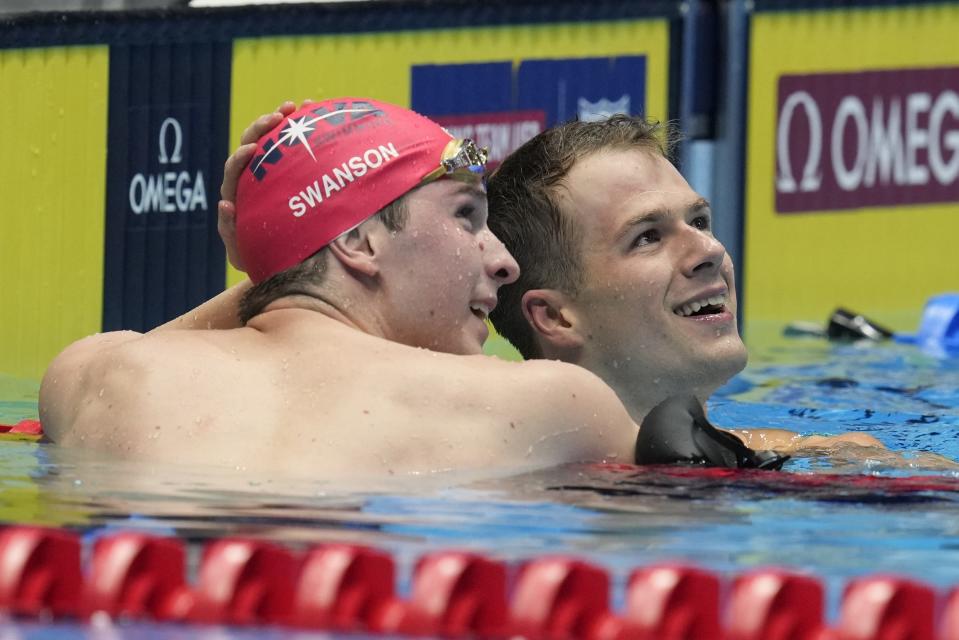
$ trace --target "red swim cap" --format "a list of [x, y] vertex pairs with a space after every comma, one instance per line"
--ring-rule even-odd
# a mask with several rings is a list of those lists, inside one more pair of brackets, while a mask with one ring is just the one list
[[358, 225], [438, 171], [452, 137], [436, 123], [405, 108], [365, 98], [340, 98], [310, 104], [297, 110], [258, 142], [258, 150], [241, 176], [237, 191], [237, 236], [240, 255], [252, 281], [257, 283], [298, 263]]

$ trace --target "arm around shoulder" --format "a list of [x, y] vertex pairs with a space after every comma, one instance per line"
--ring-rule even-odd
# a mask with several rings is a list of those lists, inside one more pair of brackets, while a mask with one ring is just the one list
[[885, 449], [885, 445], [875, 437], [866, 433], [858, 432], [851, 432], [833, 436], [803, 436], [795, 432], [781, 429], [728, 429], [742, 439], [747, 446], [754, 449], [769, 449], [784, 453], [795, 453], [803, 450], [824, 449], [832, 449], [852, 445], [863, 447], [872, 447]]
[[239, 309], [240, 301], [245, 293], [252, 287], [251, 281], [247, 279], [227, 289], [193, 309], [154, 329], [152, 331], [177, 330], [189, 330], [234, 329], [242, 326], [239, 319]]

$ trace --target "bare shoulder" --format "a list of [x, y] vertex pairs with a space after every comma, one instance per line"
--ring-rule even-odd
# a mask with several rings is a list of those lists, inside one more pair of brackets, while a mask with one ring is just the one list
[[99, 333], [80, 339], [66, 347], [51, 363], [47, 371], [63, 368], [70, 368], [81, 365], [105, 350], [114, 348], [144, 337], [144, 334], [132, 331], [116, 331], [114, 332]]
[[[40, 395], [40, 409], [42, 418], [56, 418], [56, 415], [44, 416], [44, 411], [49, 412], [63, 400], [80, 391], [87, 372], [107, 354], [126, 344], [142, 338], [142, 334], [130, 331], [118, 331], [91, 335], [71, 344], [55, 357], [46, 370], [41, 384]], [[44, 424], [53, 424], [54, 420], [45, 420]]]
[[549, 462], [612, 459], [631, 462], [638, 428], [613, 390], [595, 374], [579, 366], [556, 361], [534, 360], [518, 363], [494, 360], [489, 367], [493, 373], [485, 386], [490, 404], [501, 414], [505, 423], [513, 424], [530, 439], [530, 446], [541, 448], [542, 459]]
[[121, 346], [142, 338], [142, 334], [130, 331], [119, 331], [92, 335], [74, 342], [57, 355], [48, 367], [42, 379], [39, 395], [39, 413], [46, 434], [54, 440], [61, 439], [66, 429], [75, 419], [83, 398], [108, 354]]
[[551, 360], [508, 361], [485, 355], [454, 355], [386, 343], [371, 359], [369, 352], [363, 355], [364, 359], [375, 363], [376, 368], [390, 384], [408, 393], [445, 396], [450, 402], [470, 403], [471, 399], [479, 399], [493, 410], [513, 411], [520, 407], [531, 413], [557, 420], [570, 419], [582, 420], [584, 416], [620, 419], [626, 415], [626, 410], [612, 389], [595, 374], [579, 366]]
[[596, 375], [584, 368], [564, 362], [548, 360], [533, 360], [516, 363], [496, 360], [496, 367], [500, 369], [502, 377], [497, 376], [492, 379], [493, 389], [500, 393], [522, 396], [530, 401], [537, 400], [554, 407], [560, 405], [565, 409], [581, 407], [593, 413], [605, 411], [615, 414], [625, 413], [624, 407], [612, 389]]
[[[451, 443], [462, 456], [446, 450], [432, 453], [433, 458], [445, 460], [450, 468], [504, 466], [517, 468], [525, 466], [549, 466], [563, 463], [606, 460], [632, 461], [638, 429], [612, 389], [590, 371], [571, 364], [545, 360], [511, 362], [484, 355], [458, 356], [419, 350], [414, 357], [396, 357], [385, 374], [383, 358], [378, 361], [381, 397], [383, 389], [391, 388], [396, 402], [417, 417], [416, 432], [430, 433], [429, 440]], [[459, 428], [451, 431], [451, 423]]]
[[176, 354], [196, 353], [196, 346], [204, 342], [194, 336], [202, 332], [181, 332], [173, 331], [151, 334], [124, 331], [98, 334], [84, 338], [68, 346], [51, 362], [42, 380], [39, 397], [39, 412], [45, 433], [56, 442], [69, 439], [71, 432], [89, 422], [101, 419], [104, 411], [111, 411], [122, 419], [124, 406], [139, 403], [138, 390], [147, 385], [146, 376], [158, 361], [177, 362]]

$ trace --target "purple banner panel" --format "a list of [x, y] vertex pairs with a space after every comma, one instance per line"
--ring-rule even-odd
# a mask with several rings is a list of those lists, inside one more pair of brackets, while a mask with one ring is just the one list
[[950, 202], [959, 201], [959, 67], [933, 68], [780, 76], [778, 86], [776, 137], [775, 211], [782, 213]]
[[492, 170], [510, 154], [527, 141], [545, 129], [545, 112], [538, 110], [529, 111], [512, 111], [495, 113], [431, 116], [431, 118], [445, 128], [456, 138], [470, 138], [480, 146], [489, 149], [488, 170]]

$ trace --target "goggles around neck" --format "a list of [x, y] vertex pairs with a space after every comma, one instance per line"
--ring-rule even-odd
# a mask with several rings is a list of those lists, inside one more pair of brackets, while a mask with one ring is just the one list
[[487, 148], [478, 147], [473, 140], [467, 138], [450, 140], [441, 155], [440, 166], [429, 173], [420, 182], [424, 184], [446, 176], [469, 175], [481, 177], [484, 172], [489, 153]]

